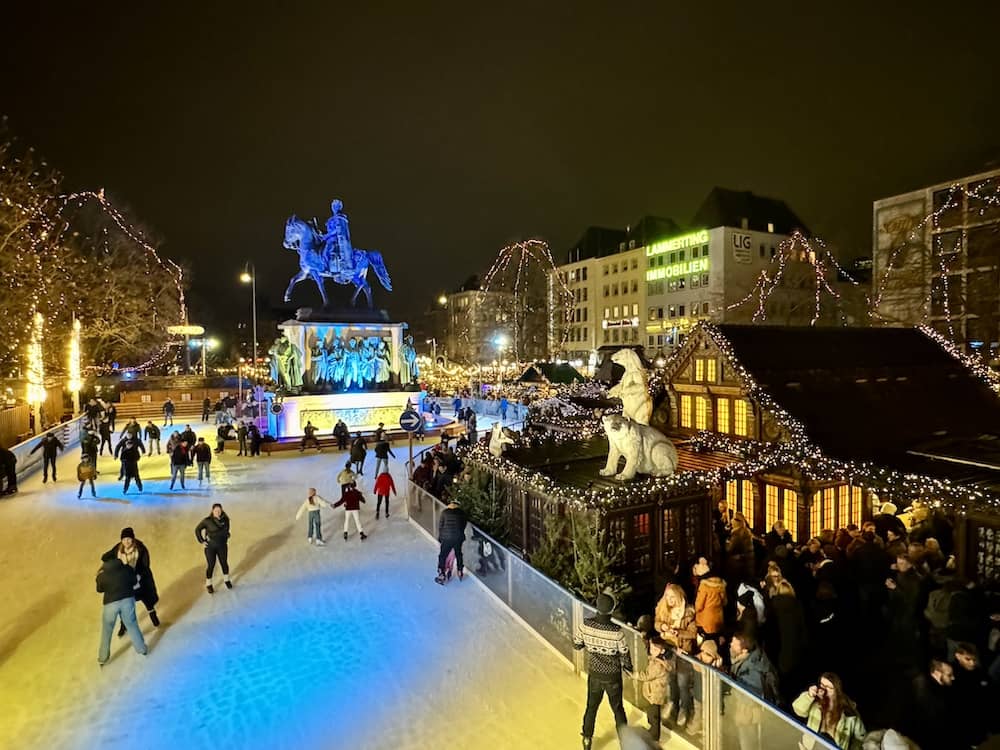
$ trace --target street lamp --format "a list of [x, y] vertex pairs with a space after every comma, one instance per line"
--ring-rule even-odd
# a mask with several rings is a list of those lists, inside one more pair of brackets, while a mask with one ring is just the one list
[[441, 294], [437, 300], [439, 304], [443, 307], [447, 305], [448, 300], [446, 295], [445, 294]]
[[435, 367], [437, 363], [436, 344], [436, 338], [432, 337], [432, 338], [426, 340], [426, 344], [431, 344], [433, 348], [433, 363]]
[[255, 385], [257, 361], [257, 319], [256, 296], [256, 273], [254, 263], [248, 262], [240, 276], [240, 282], [251, 285], [252, 299], [252, 329], [253, 343], [252, 347], [253, 351], [252, 370]]

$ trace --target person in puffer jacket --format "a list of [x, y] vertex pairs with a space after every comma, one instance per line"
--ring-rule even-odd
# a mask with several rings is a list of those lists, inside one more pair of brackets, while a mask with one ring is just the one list
[[452, 500], [441, 514], [439, 524], [439, 537], [440, 547], [438, 563], [438, 576], [435, 580], [439, 583], [446, 581], [447, 560], [449, 553], [455, 551], [456, 570], [459, 580], [464, 579], [464, 565], [462, 547], [465, 540], [465, 530], [467, 523], [467, 516], [458, 501]]
[[697, 580], [695, 607], [695, 621], [699, 632], [705, 639], [716, 640], [723, 634], [724, 625], [724, 608], [727, 603], [726, 585], [725, 581], [714, 573], [705, 557], [701, 557], [693, 567], [693, 573]]
[[377, 497], [376, 516], [377, 521], [380, 516], [380, 511], [383, 500], [385, 504], [385, 515], [387, 519], [390, 515], [389, 508], [389, 500], [390, 494], [396, 494], [396, 490], [393, 479], [390, 473], [387, 471], [377, 475], [374, 487], [374, 491]]
[[668, 680], [671, 665], [668, 660], [671, 656], [666, 643], [660, 635], [653, 635], [649, 641], [649, 660], [646, 668], [635, 675], [640, 682], [643, 696], [649, 704], [647, 711], [647, 718], [650, 725], [649, 731], [653, 741], [659, 741], [661, 730], [661, 714], [662, 706], [667, 702]]

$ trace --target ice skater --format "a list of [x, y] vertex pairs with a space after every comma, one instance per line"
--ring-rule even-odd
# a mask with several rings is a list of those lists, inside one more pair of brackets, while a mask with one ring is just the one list
[[353, 482], [347, 485], [340, 500], [333, 504], [334, 508], [344, 505], [345, 511], [344, 532], [343, 534], [345, 542], [349, 536], [349, 525], [352, 519], [360, 535], [360, 539], [363, 541], [367, 539], [360, 520], [360, 504], [366, 502], [362, 494], [357, 488], [356, 484]]
[[357, 432], [351, 446], [350, 457], [351, 462], [356, 464], [356, 473], [363, 476], [363, 469], [365, 460], [367, 453], [367, 442], [360, 432]]
[[173, 419], [175, 411], [175, 406], [171, 398], [167, 397], [162, 407], [164, 418], [164, 427], [168, 425], [173, 426]]
[[192, 451], [198, 467], [198, 482], [201, 483], [203, 479], [203, 475], [211, 483], [210, 467], [212, 456], [212, 450], [210, 445], [206, 443], [204, 437], [199, 437]]
[[147, 444], [150, 446], [149, 453], [151, 456], [155, 444], [155, 446], [157, 455], [161, 454], [160, 443], [160, 428], [154, 424], [151, 420], [148, 420], [144, 432], [144, 436]]
[[78, 499], [82, 498], [82, 494], [85, 484], [89, 481], [92, 496], [96, 498], [96, 493], [94, 481], [97, 474], [96, 467], [96, 458], [89, 453], [85, 453], [77, 468], [77, 478], [80, 483], [78, 493]]
[[[102, 562], [106, 562], [116, 557], [135, 571], [138, 581], [138, 587], [135, 591], [135, 598], [143, 603], [149, 615], [150, 622], [157, 628], [160, 624], [155, 608], [158, 601], [158, 594], [150, 565], [150, 558], [147, 546], [135, 537], [134, 530], [130, 527], [125, 527], [120, 534], [120, 542], [102, 556]], [[127, 630], [124, 620], [120, 626], [118, 633], [119, 638], [123, 637]]]
[[377, 441], [374, 448], [374, 452], [376, 459], [374, 474], [377, 477], [380, 473], [380, 466], [384, 466], [383, 471], [389, 471], [389, 456], [396, 458], [392, 451], [389, 443], [384, 436]]
[[48, 482], [48, 478], [49, 468], [51, 467], [52, 478], [53, 482], [57, 482], [56, 473], [56, 459], [57, 451], [64, 451], [64, 445], [53, 433], [49, 432], [44, 435], [39, 443], [31, 450], [31, 455], [41, 449], [43, 450], [43, 484]]
[[139, 586], [135, 570], [122, 562], [116, 555], [103, 563], [96, 577], [96, 591], [103, 594], [102, 631], [98, 654], [98, 664], [103, 667], [110, 659], [110, 643], [116, 621], [120, 618], [130, 636], [134, 650], [141, 655], [146, 655], [148, 650], [136, 618], [135, 607], [135, 593]]
[[464, 579], [464, 566], [462, 548], [465, 538], [465, 530], [467, 523], [467, 516], [457, 500], [451, 500], [446, 508], [441, 514], [439, 525], [439, 536], [440, 548], [438, 562], [438, 575], [434, 581], [442, 585], [448, 580], [447, 569], [447, 561], [450, 553], [454, 552], [455, 556], [457, 573], [459, 580]]
[[145, 449], [140, 439], [126, 435], [119, 443], [115, 450], [115, 458], [120, 457], [122, 469], [121, 473], [124, 478], [123, 494], [127, 493], [131, 482], [134, 480], [139, 492], [143, 492], [143, 486], [138, 467], [140, 457], [140, 453], [145, 453]]
[[230, 519], [219, 502], [212, 505], [211, 514], [202, 520], [195, 529], [196, 539], [203, 545], [207, 564], [206, 571], [206, 589], [209, 594], [214, 594], [213, 577], [216, 561], [218, 561], [223, 573], [225, 587], [232, 590], [233, 586], [229, 575], [228, 552], [228, 540], [230, 536]]
[[295, 520], [298, 520], [304, 512], [308, 512], [308, 543], [313, 544], [315, 539], [315, 544], [319, 546], [325, 546], [322, 536], [321, 525], [320, 511], [322, 507], [332, 508], [332, 505], [318, 494], [315, 488], [309, 488], [307, 499], [302, 504], [296, 514]]
[[350, 459], [345, 463], [345, 468], [340, 471], [337, 476], [337, 482], [341, 488], [341, 495], [345, 492], [349, 485], [356, 484], [356, 476], [351, 467], [352, 465]]
[[[191, 461], [187, 442], [180, 439], [170, 451], [171, 457], [171, 478], [170, 489], [173, 490], [178, 477], [182, 489], [186, 489], [185, 482], [185, 473]], [[170, 440], [173, 441], [173, 435]]]
[[597, 615], [585, 620], [573, 639], [575, 650], [586, 649], [588, 656], [588, 686], [587, 703], [582, 726], [582, 746], [584, 750], [591, 750], [597, 711], [606, 693], [614, 715], [616, 726], [619, 730], [628, 723], [623, 703], [623, 690], [622, 671], [632, 672], [631, 656], [623, 632], [619, 626], [611, 621], [611, 615], [616, 606], [616, 599], [609, 593], [601, 593], [596, 600]]
[[385, 515], [387, 519], [390, 515], [389, 500], [390, 493], [394, 495], [397, 494], [392, 475], [387, 471], [377, 475], [374, 485], [374, 491], [377, 497], [376, 516], [377, 521], [380, 517], [380, 511], [383, 499], [385, 503]]

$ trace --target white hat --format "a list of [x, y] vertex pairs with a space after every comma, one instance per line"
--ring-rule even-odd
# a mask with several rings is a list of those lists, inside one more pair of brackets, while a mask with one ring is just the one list
[[891, 502], [883, 502], [880, 508], [880, 513], [883, 514], [895, 515], [897, 511], [897, 506]]

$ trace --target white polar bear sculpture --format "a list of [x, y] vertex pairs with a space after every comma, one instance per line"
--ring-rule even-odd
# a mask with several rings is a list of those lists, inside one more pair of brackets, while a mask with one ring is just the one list
[[625, 371], [620, 381], [607, 392], [610, 397], [621, 399], [623, 404], [623, 416], [633, 420], [641, 425], [649, 425], [653, 405], [652, 398], [648, 392], [647, 373], [635, 351], [628, 349], [620, 349], [612, 355], [612, 362], [621, 365]]
[[510, 444], [514, 444], [515, 440], [511, 437], [503, 427], [501, 423], [498, 422], [493, 425], [488, 447], [489, 452], [495, 457], [501, 457], [505, 446]]
[[[677, 451], [671, 441], [656, 429], [619, 415], [603, 416], [602, 422], [609, 441], [609, 452], [606, 465], [600, 472], [601, 477], [615, 475], [616, 479], [624, 481], [633, 479], [638, 472], [655, 476], [670, 476], [676, 471], [678, 463]], [[623, 455], [626, 459], [623, 469], [618, 473], [618, 462]]]

